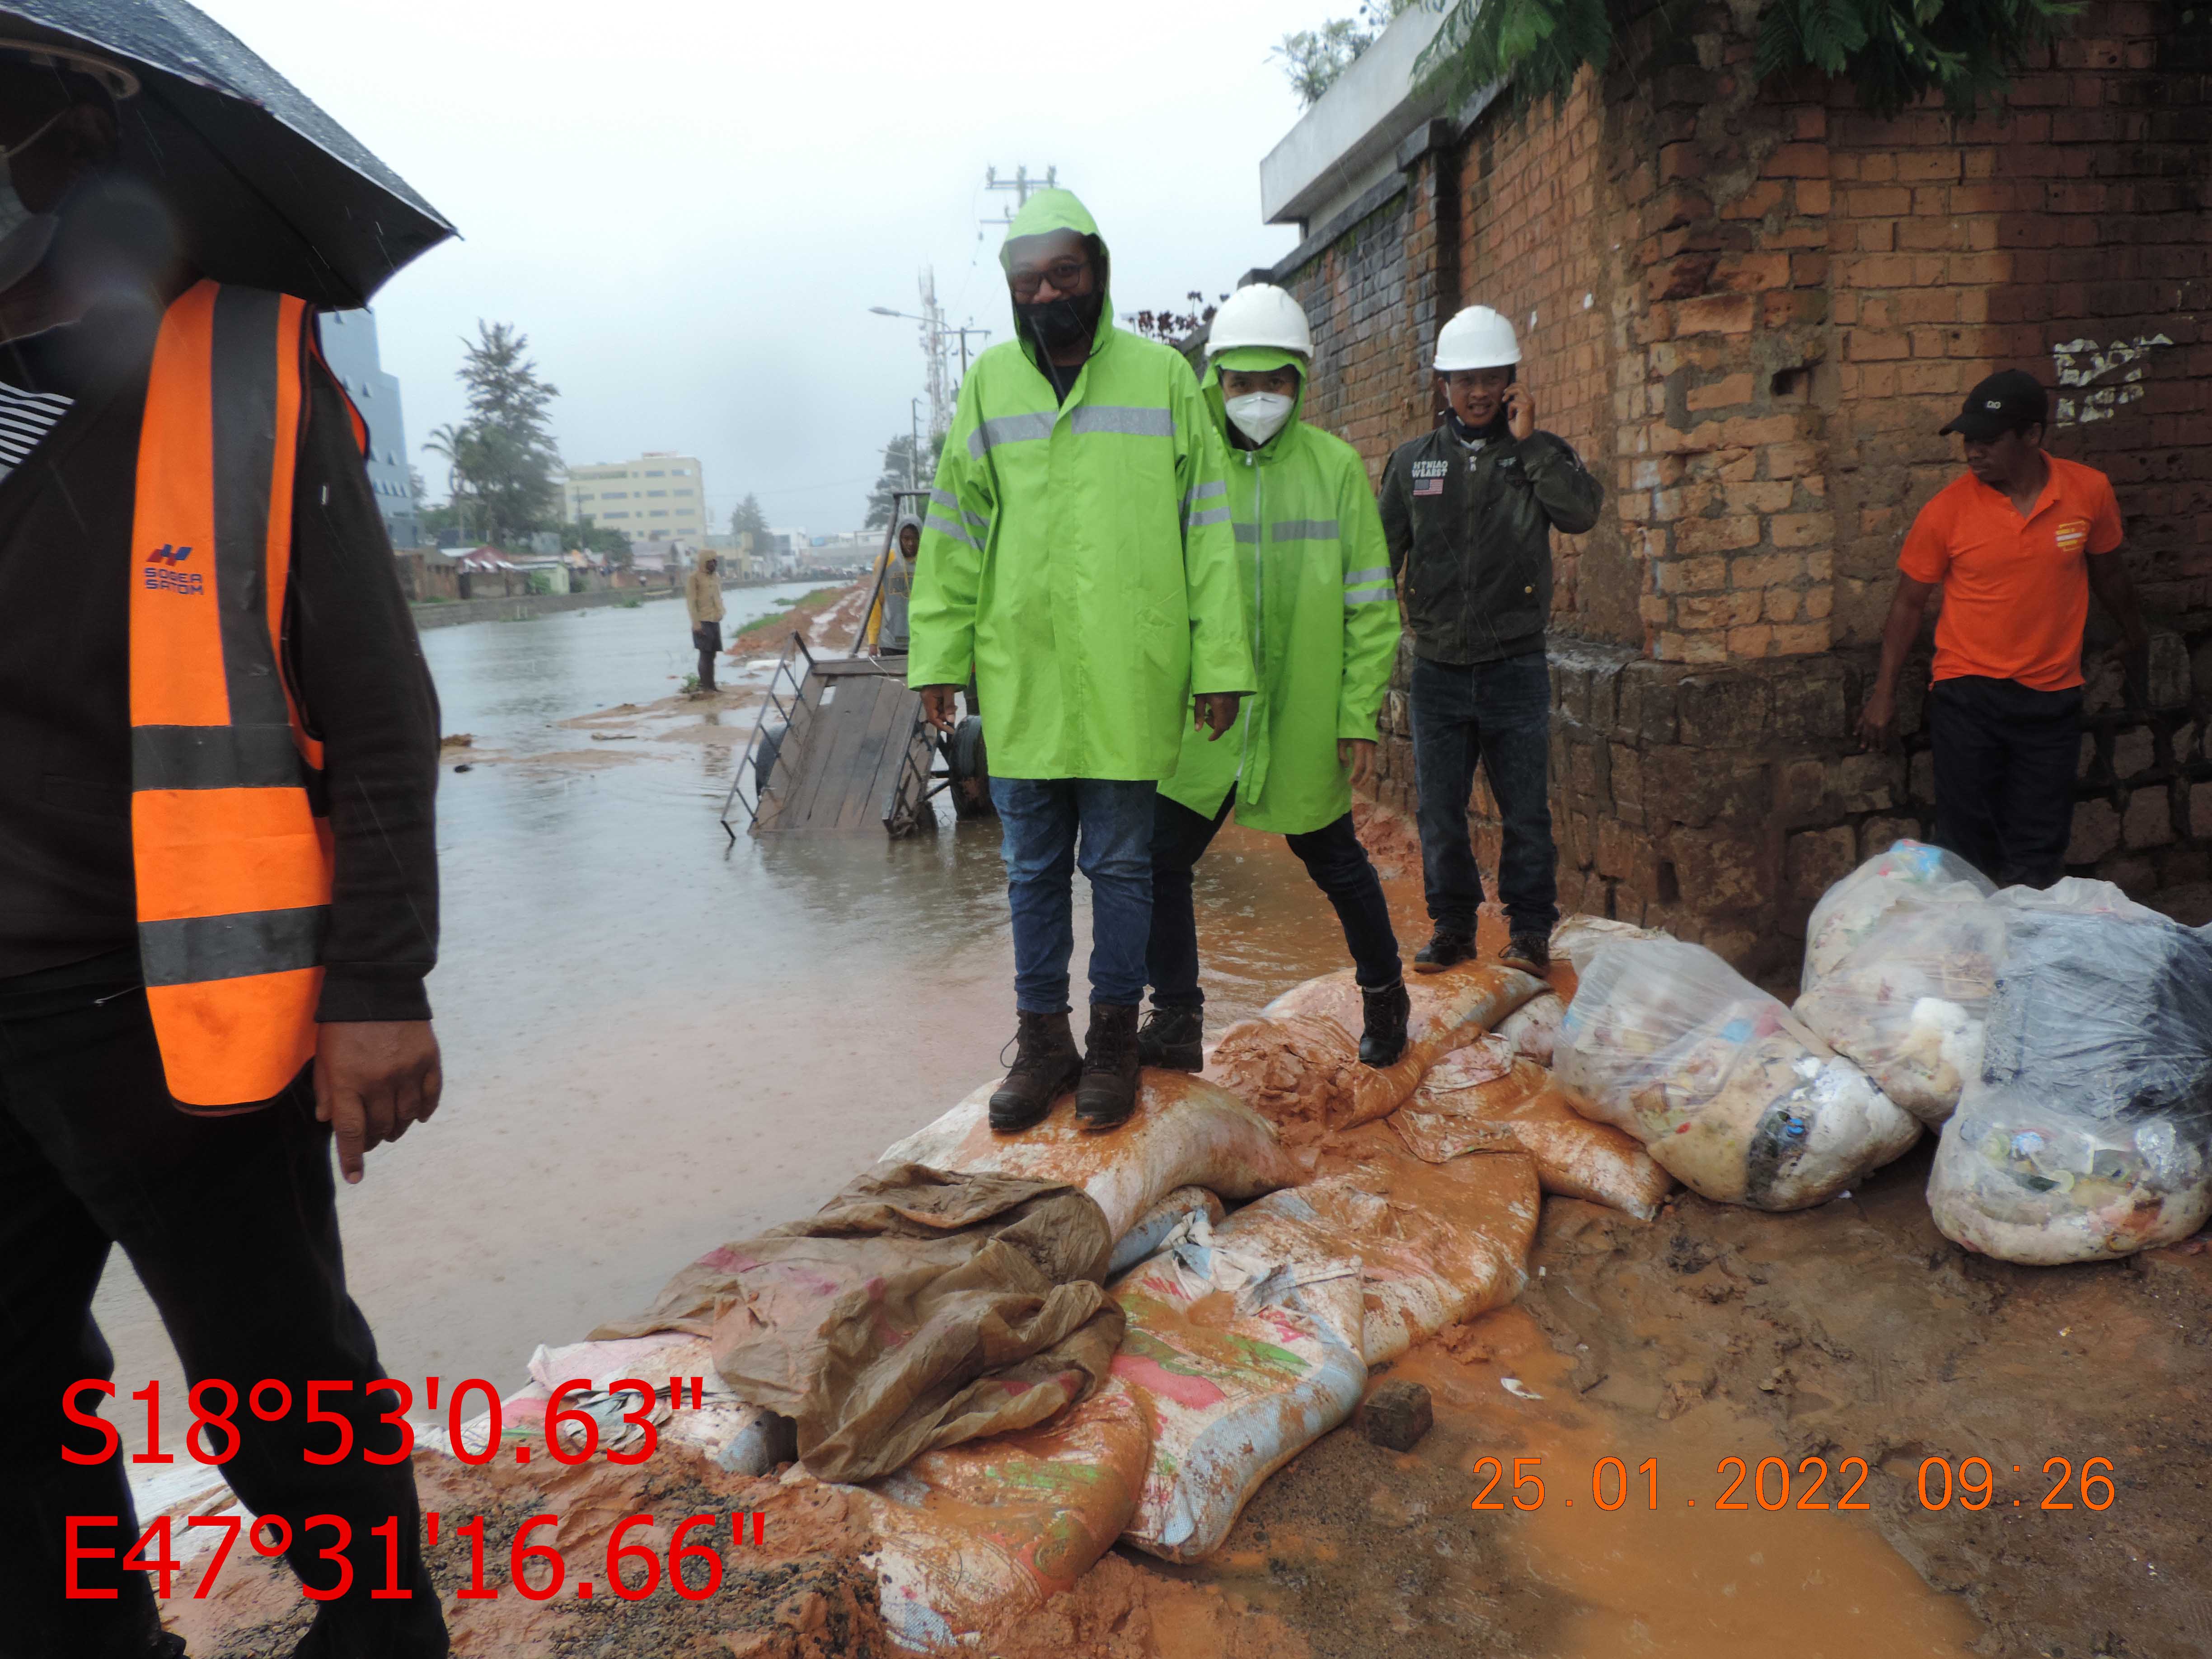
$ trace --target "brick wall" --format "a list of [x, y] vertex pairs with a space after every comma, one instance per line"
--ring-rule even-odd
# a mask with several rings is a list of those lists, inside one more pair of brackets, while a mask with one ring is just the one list
[[[1784, 961], [1820, 889], [1877, 844], [1929, 828], [1929, 764], [1912, 697], [1902, 753], [1861, 756], [1850, 743], [1905, 526], [1959, 466], [1942, 426], [1972, 381], [2000, 368], [2027, 368], [2059, 393], [2050, 447], [2110, 472], [2128, 522], [2128, 558], [2158, 627], [2151, 709], [2124, 708], [2114, 675], [2094, 677], [2070, 866], [2146, 893], [2207, 879], [2212, 824], [2212, 201], [2203, 159], [2212, 98], [2204, 48], [2182, 44], [2169, 7], [2095, 3], [2067, 40], [2017, 78], [2004, 112], [1967, 122], [1931, 108], [1881, 121], [1859, 112], [1850, 88], [1814, 78], [1757, 84], [1751, 40], [1723, 5], [1693, 6], [1627, 31], [1622, 67], [1517, 126], [1486, 115], [1463, 135], [1440, 125], [1402, 151], [1400, 188], [1296, 254], [1279, 275], [1308, 307], [1321, 350], [1307, 411], [1380, 464], [1438, 413], [1426, 357], [1437, 323], [1461, 303], [1489, 303], [1514, 318], [1542, 424], [1571, 441], [1611, 489], [1599, 527], [1557, 544], [1554, 810], [1568, 906], [1669, 925], [1753, 967]], [[1409, 806], [1413, 780], [1401, 695], [1388, 708], [1382, 798]], [[1495, 864], [1495, 817], [1480, 786], [1472, 804], [1485, 865]]]

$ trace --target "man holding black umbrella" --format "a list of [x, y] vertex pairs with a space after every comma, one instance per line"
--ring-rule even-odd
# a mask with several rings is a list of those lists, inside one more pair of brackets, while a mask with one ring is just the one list
[[173, 1340], [195, 1394], [161, 1401], [167, 1453], [198, 1409], [234, 1424], [237, 1445], [222, 1470], [246, 1510], [289, 1522], [294, 1569], [322, 1599], [301, 1656], [437, 1656], [448, 1645], [416, 1546], [423, 1533], [393, 1393], [343, 1277], [329, 1157], [358, 1181], [363, 1153], [434, 1110], [441, 1078], [422, 981], [435, 959], [437, 710], [363, 467], [360, 421], [319, 354], [309, 307], [277, 294], [204, 280], [206, 228], [172, 216], [161, 181], [117, 163], [145, 64], [8, 33], [0, 7], [0, 1656], [88, 1659], [173, 1654], [146, 1572], [123, 1565], [138, 1534], [121, 1456], [100, 1455], [112, 1358], [89, 1310], [112, 1244], [124, 1247]]

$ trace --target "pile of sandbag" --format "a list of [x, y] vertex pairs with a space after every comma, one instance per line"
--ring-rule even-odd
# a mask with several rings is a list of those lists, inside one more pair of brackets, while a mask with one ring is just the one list
[[1992, 884], [1957, 856], [1912, 841], [1899, 841], [1829, 889], [1811, 915], [1796, 1015], [1827, 1043], [1861, 1066], [1893, 1101], [1932, 1127], [1950, 1116], [1967, 1081], [1979, 1073], [1989, 999], [2005, 952], [2007, 908], [1992, 902]]
[[1581, 966], [1578, 988], [1560, 1030], [1554, 1073], [1585, 1113], [1634, 1135], [1659, 1164], [1705, 1198], [1785, 1212], [1821, 1203], [1909, 1148], [1922, 1126], [1896, 1105], [1860, 1070], [1709, 950], [1668, 938], [1622, 937], [1604, 944]]
[[2106, 1259], [2186, 1237], [2212, 1217], [2212, 938], [2129, 902], [2109, 884], [2070, 878], [2042, 893], [2010, 888], [1996, 896], [2008, 924], [2005, 953], [1989, 1004], [1981, 1065], [1942, 1132], [1927, 1194], [1937, 1226], [1955, 1243], [2018, 1263], [2047, 1264]]
[[1675, 1182], [1628, 1133], [1579, 1113], [1546, 1067], [1517, 1050], [1506, 1026], [1498, 1032], [1455, 1051], [1430, 1070], [1411, 1100], [1388, 1121], [1409, 1150], [1428, 1163], [1443, 1164], [1472, 1152], [1521, 1151], [1530, 1156], [1543, 1191], [1603, 1204], [1646, 1220], [1652, 1218]]
[[1364, 1019], [1360, 992], [1350, 969], [1310, 980], [1273, 1000], [1257, 1016], [1225, 1030], [1209, 1057], [1204, 1075], [1259, 1109], [1295, 1141], [1385, 1117], [1409, 1097], [1431, 1065], [1468, 1038], [1488, 1031], [1546, 989], [1543, 981], [1521, 970], [1496, 964], [1468, 963], [1438, 974], [1408, 976], [1406, 983], [1411, 1006], [1405, 1052], [1393, 1066], [1377, 1069], [1360, 1065], [1357, 1054]]
[[1540, 1200], [1530, 1162], [1517, 1153], [1465, 1157], [1434, 1170], [1397, 1152], [1385, 1134], [1360, 1145], [1352, 1167], [1245, 1206], [1217, 1227], [1200, 1214], [1185, 1223], [1162, 1254], [1133, 1271], [1112, 1287], [1127, 1321], [1114, 1375], [1149, 1402], [1156, 1427], [1152, 1466], [1127, 1541], [1167, 1559], [1194, 1561], [1217, 1548], [1246, 1502], [1272, 1472], [1350, 1414], [1362, 1393], [1368, 1368], [1399, 1358], [1414, 1342], [1510, 1299], [1519, 1291]]

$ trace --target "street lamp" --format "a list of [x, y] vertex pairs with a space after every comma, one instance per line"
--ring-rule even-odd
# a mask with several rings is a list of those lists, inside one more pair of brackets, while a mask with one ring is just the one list
[[957, 327], [937, 323], [932, 319], [879, 306], [867, 307], [872, 314], [920, 322], [943, 336], [957, 336], [960, 340], [962, 374], [964, 380], [969, 368], [969, 352], [966, 337], [971, 333], [986, 338], [993, 331], [968, 325]]

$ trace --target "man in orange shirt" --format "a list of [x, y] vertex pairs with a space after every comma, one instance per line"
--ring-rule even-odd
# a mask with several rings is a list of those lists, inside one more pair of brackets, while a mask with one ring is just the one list
[[1869, 747], [1887, 744], [1895, 732], [1895, 685], [1931, 594], [1942, 589], [1927, 716], [1933, 750], [1936, 843], [1960, 854], [1999, 884], [2046, 887], [2061, 877], [2070, 828], [2082, 700], [2081, 644], [2091, 589], [2120, 625], [2131, 696], [2141, 696], [2148, 635], [2122, 560], [2120, 515], [2107, 477], [2097, 470], [2046, 453], [2041, 447], [2048, 403], [2044, 389], [2029, 374], [2008, 370], [1979, 382], [1944, 432], [1961, 434], [1967, 471], [1923, 507], [1905, 538], [1878, 675], [1860, 720], [1860, 736]]

